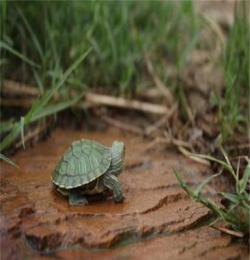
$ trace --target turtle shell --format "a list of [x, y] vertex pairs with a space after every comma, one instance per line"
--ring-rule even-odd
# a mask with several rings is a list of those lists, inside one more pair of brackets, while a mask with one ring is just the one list
[[78, 187], [89, 183], [95, 180], [106, 172], [110, 166], [111, 162], [111, 155], [110, 148], [91, 140], [80, 140], [72, 143], [68, 150], [64, 154], [57, 165], [52, 175], [52, 179], [53, 183], [61, 188], [70, 189]]

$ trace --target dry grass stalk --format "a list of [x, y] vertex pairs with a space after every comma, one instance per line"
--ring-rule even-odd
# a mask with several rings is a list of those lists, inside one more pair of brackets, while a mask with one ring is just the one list
[[156, 86], [162, 94], [166, 99], [167, 100], [169, 105], [172, 105], [174, 101], [174, 99], [172, 93], [170, 91], [161, 80], [157, 74], [156, 73], [154, 69], [151, 61], [147, 54], [146, 56], [145, 54], [146, 67], [147, 66], [148, 71], [152, 78]]
[[214, 227], [213, 228], [227, 234], [240, 238], [243, 238], [244, 236], [245, 235], [241, 232], [236, 231], [223, 227], [217, 227], [213, 225], [210, 227]]
[[215, 34], [216, 34], [217, 38], [215, 39], [218, 39], [215, 45], [214, 52], [213, 50], [213, 54], [215, 61], [221, 55], [222, 51], [224, 48], [226, 41], [225, 36], [220, 25], [219, 24], [215, 19], [213, 19], [207, 15], [202, 15], [202, 16], [204, 20]]
[[33, 96], [38, 96], [40, 93], [38, 89], [29, 85], [23, 84], [25, 83], [20, 83], [10, 80], [5, 80], [3, 81], [3, 85], [1, 88], [3, 93], [5, 94], [14, 95], [18, 94], [19, 95], [28, 96], [26, 95]]
[[[76, 107], [85, 109], [89, 107], [102, 105], [107, 106], [119, 107], [128, 109], [132, 109], [148, 113], [159, 114], [168, 114], [172, 111], [168, 109], [162, 105], [153, 104], [148, 102], [143, 102], [135, 100], [128, 100], [124, 98], [98, 94], [93, 93], [89, 93], [85, 95], [85, 104], [81, 105], [77, 104]], [[39, 92], [36, 88], [28, 86], [11, 81], [5, 81], [3, 89], [6, 93], [13, 94], [38, 96]], [[5, 99], [1, 99], [1, 105], [6, 106], [25, 107], [30, 107], [34, 101], [34, 97], [28, 98], [17, 99], [13, 98]]]
[[175, 103], [170, 110], [170, 112], [162, 117], [155, 123], [146, 128], [145, 133], [146, 135], [150, 135], [164, 125], [169, 118], [174, 114], [178, 106], [176, 103]]
[[177, 147], [180, 152], [185, 156], [190, 159], [196, 162], [209, 166], [211, 165], [209, 161], [205, 159], [195, 156], [196, 155], [190, 152], [182, 146], [179, 146]]
[[191, 148], [190, 144], [187, 143], [181, 140], [180, 140], [173, 138], [156, 137], [153, 141], [146, 146], [145, 151], [147, 151], [153, 149], [156, 145], [160, 144], [173, 145], [178, 148], [179, 147], [184, 147]]
[[143, 135], [144, 134], [143, 130], [138, 127], [131, 125], [125, 123], [114, 119], [107, 116], [102, 116], [101, 119], [102, 120], [107, 123], [115, 127], [126, 131], [131, 132], [135, 134]]
[[[145, 112], [156, 114], [167, 114], [172, 112], [164, 106], [136, 100], [129, 100], [119, 97], [120, 98], [110, 96], [97, 94], [93, 93], [88, 93], [85, 97], [86, 105], [76, 105], [76, 107], [83, 108], [87, 108], [85, 107], [100, 105], [118, 107], [129, 109], [133, 109]], [[36, 88], [14, 82], [15, 81], [5, 81], [3, 91], [7, 92], [5, 93], [16, 95], [16, 94], [38, 96], [40, 92]], [[34, 101], [34, 98], [26, 98], [18, 99], [12, 98], [8, 99], [4, 98], [6, 99], [1, 99], [1, 105], [6, 106], [24, 107], [26, 108], [31, 106]]]
[[123, 108], [136, 110], [148, 113], [159, 114], [169, 114], [170, 110], [166, 107], [162, 105], [159, 105], [146, 102], [143, 102], [135, 100], [128, 100], [120, 97], [116, 97], [98, 94], [91, 93], [87, 93], [89, 94], [86, 94], [85, 99], [88, 104], [102, 105], [114, 107], [118, 107]]
[[34, 98], [1, 98], [0, 101], [1, 106], [10, 107], [17, 107], [30, 108], [32, 105], [34, 101]]

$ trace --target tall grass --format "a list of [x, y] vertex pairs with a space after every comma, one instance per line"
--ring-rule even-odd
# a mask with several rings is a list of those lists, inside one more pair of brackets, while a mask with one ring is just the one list
[[[92, 53], [69, 75], [62, 88], [58, 89], [60, 99], [71, 104], [68, 98], [70, 92], [82, 93], [91, 88], [98, 88], [102, 91], [111, 93], [115, 95], [132, 95], [138, 90], [143, 90], [152, 85], [146, 72], [144, 58], [146, 53], [151, 58], [154, 68], [166, 86], [170, 87], [180, 102], [180, 107], [184, 107], [187, 101], [182, 86], [178, 81], [170, 81], [168, 77], [170, 71], [168, 64], [174, 66], [180, 75], [185, 67], [192, 49], [196, 47], [199, 42], [200, 30], [200, 20], [194, 10], [192, 1], [112, 1], [94, 1], [24, 1], [1, 1], [0, 77], [37, 85], [42, 96], [59, 83], [65, 72], [76, 59], [92, 45]], [[247, 8], [237, 10], [235, 24], [231, 30], [223, 61], [226, 86], [225, 93], [219, 104], [219, 114], [222, 134], [225, 139], [231, 135], [241, 122], [246, 121], [247, 108], [243, 104], [240, 97], [249, 91], [249, 17], [246, 12]], [[0, 128], [7, 133], [14, 126], [13, 119]], [[45, 105], [43, 109], [45, 115], [50, 108]], [[243, 6], [246, 1], [241, 1]]]
[[[224, 97], [221, 101], [219, 108], [220, 108], [219, 114], [221, 126], [221, 130], [224, 140], [227, 139], [233, 135], [235, 129], [237, 129], [243, 123], [246, 127], [247, 123], [247, 116], [249, 113], [248, 107], [250, 88], [250, 46], [250, 5], [248, 1], [240, 1], [237, 6], [235, 13], [235, 21], [230, 33], [225, 50], [223, 63], [224, 67], [224, 74], [226, 86]], [[245, 100], [241, 98], [245, 96]]]
[[[83, 54], [67, 69], [63, 75], [49, 90], [45, 92], [43, 96], [37, 99], [33, 104], [30, 110], [23, 116], [21, 116], [20, 121], [15, 122], [10, 124], [9, 132], [3, 139], [0, 144], [0, 152], [1, 152], [10, 146], [17, 138], [20, 134], [22, 140], [23, 146], [25, 146], [24, 141], [24, 127], [32, 123], [48, 116], [56, 113], [74, 104], [82, 95], [78, 96], [73, 99], [65, 101], [61, 101], [56, 104], [49, 104], [49, 102], [55, 92], [59, 90], [64, 84], [67, 79], [70, 75], [84, 59], [87, 55], [89, 51], [88, 51]], [[0, 158], [6, 161], [6, 157], [1, 154]], [[1, 126], [0, 134], [3, 130]]]
[[[7, 77], [13, 77], [26, 82], [35, 81], [41, 85], [50, 80], [51, 74], [58, 77], [90, 44], [93, 48], [93, 52], [71, 77], [72, 87], [81, 89], [84, 83], [91, 87], [100, 87], [107, 91], [111, 91], [115, 94], [130, 95], [135, 92], [137, 88], [144, 88], [148, 83], [142, 80], [145, 76], [144, 57], [145, 53], [151, 55], [158, 67], [164, 64], [159, 70], [163, 72], [161, 78], [166, 79], [165, 57], [176, 65], [184, 64], [186, 55], [191, 43], [196, 35], [197, 30], [191, 1], [186, 1], [175, 3], [171, 1], [146, 1], [142, 2], [136, 1], [123, 1], [119, 2], [111, 1], [94, 1], [50, 2], [45, 1], [31, 2], [25, 2], [16, 1], [7, 4], [7, 31], [4, 39], [4, 43], [39, 65], [40, 69], [32, 67], [26, 62], [22, 62], [8, 53]], [[14, 63], [17, 68], [14, 75], [12, 69]], [[38, 74], [40, 79], [36, 80]]]
[[[163, 81], [167, 81], [166, 57], [174, 66], [183, 67], [189, 50], [194, 46], [194, 39], [197, 35], [198, 28], [193, 10], [192, 0], [175, 3], [171, 1], [162, 2], [146, 1], [142, 3], [138, 1], [94, 1], [58, 1], [54, 2], [40, 1], [22, 1], [0, 2], [5, 6], [1, 10], [4, 20], [1, 24], [5, 29], [1, 35], [0, 50], [6, 54], [0, 57], [1, 77], [35, 85], [39, 88], [41, 98], [36, 101], [30, 110], [19, 118], [11, 119], [1, 124], [0, 137], [5, 136], [0, 145], [1, 152], [7, 149], [19, 136], [23, 139], [24, 128], [36, 120], [40, 120], [48, 115], [55, 113], [73, 104], [77, 99], [68, 99], [70, 92], [83, 93], [89, 88], [99, 88], [105, 92], [110, 92], [114, 95], [131, 95], [139, 89], [147, 88], [151, 84], [147, 79], [144, 60], [145, 53], [151, 57]], [[91, 54], [86, 57], [84, 63], [78, 64], [69, 74], [67, 68], [77, 60], [79, 56], [86, 52], [90, 45], [92, 49]], [[58, 92], [60, 101], [58, 104], [49, 103], [48, 93]]]

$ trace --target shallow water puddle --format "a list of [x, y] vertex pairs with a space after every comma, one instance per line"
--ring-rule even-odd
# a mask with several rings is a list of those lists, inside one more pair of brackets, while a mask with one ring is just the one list
[[[200, 227], [202, 222], [208, 215], [208, 210], [197, 203], [192, 202], [178, 185], [172, 171], [174, 167], [182, 171], [187, 181], [194, 184], [199, 183], [206, 168], [172, 152], [145, 152], [145, 148], [148, 142], [141, 138], [114, 130], [110, 130], [103, 132], [82, 132], [57, 129], [49, 139], [15, 155], [12, 159], [20, 166], [18, 170], [1, 163], [1, 211], [0, 226], [2, 259], [10, 259], [40, 256], [46, 254], [49, 258], [76, 259], [100, 259], [121, 257], [131, 259], [142, 259], [166, 259], [170, 258], [187, 259], [203, 256], [207, 259], [213, 259], [217, 255], [222, 259], [245, 256], [247, 249], [242, 245], [232, 244], [230, 236], [222, 236], [219, 232], [207, 227]], [[115, 204], [109, 197], [105, 200], [93, 202], [86, 206], [70, 207], [66, 199], [54, 191], [51, 182], [51, 174], [59, 158], [71, 142], [81, 138], [93, 139], [110, 146], [115, 139], [124, 141], [126, 148], [126, 156], [125, 169], [120, 178], [126, 199], [123, 204]]]

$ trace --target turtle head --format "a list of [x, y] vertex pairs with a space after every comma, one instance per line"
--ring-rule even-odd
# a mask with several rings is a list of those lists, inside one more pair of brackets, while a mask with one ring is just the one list
[[114, 141], [112, 144], [111, 151], [111, 158], [112, 156], [111, 165], [111, 170], [114, 175], [116, 175], [120, 174], [122, 170], [125, 153], [125, 146], [123, 142], [118, 141]]

